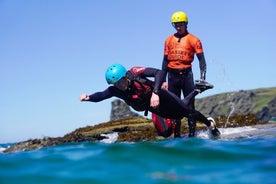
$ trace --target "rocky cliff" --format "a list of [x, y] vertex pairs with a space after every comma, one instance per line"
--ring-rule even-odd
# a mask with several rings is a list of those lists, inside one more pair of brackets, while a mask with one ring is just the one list
[[125, 103], [122, 101], [118, 99], [117, 99], [113, 101], [112, 100], [111, 107], [112, 105], [111, 109], [110, 120], [115, 120], [125, 118], [133, 117], [137, 117], [141, 116], [139, 114], [132, 111], [131, 110], [129, 106]]
[[222, 116], [240, 115], [247, 114], [256, 114], [259, 121], [269, 121], [272, 117], [276, 117], [276, 87], [272, 88], [266, 88], [251, 90], [243, 90], [225, 93], [220, 94], [206, 97], [200, 99], [196, 99], [196, 109], [206, 115], [215, 117]]

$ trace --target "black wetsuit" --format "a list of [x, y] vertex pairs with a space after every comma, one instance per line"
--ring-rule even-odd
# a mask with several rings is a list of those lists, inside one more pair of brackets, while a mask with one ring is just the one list
[[123, 91], [114, 86], [110, 86], [105, 90], [101, 92], [97, 92], [89, 96], [89, 101], [93, 102], [97, 102], [113, 97], [117, 97], [123, 100], [134, 109], [138, 111], [149, 111], [158, 115], [165, 118], [176, 119], [181, 119], [185, 117], [192, 117], [210, 127], [210, 121], [202, 114], [198, 111], [193, 108], [190, 102], [194, 100], [194, 97], [199, 93], [196, 91], [191, 92], [184, 100], [182, 100], [170, 91], [160, 88], [163, 81], [164, 74], [161, 70], [153, 68], [133, 67], [130, 71], [134, 72], [134, 76], [135, 75], [142, 78], [154, 77], [154, 81], [152, 91], [158, 94], [159, 98], [159, 104], [158, 108], [154, 108], [150, 107], [150, 102], [151, 94], [143, 98], [145, 99], [139, 99], [143, 101], [143, 104], [148, 104], [141, 108], [140, 103], [133, 103], [131, 96], [133, 96], [132, 90]]

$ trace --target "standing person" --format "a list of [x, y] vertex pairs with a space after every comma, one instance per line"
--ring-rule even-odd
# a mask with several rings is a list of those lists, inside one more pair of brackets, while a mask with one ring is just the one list
[[[164, 83], [162, 86], [172, 92], [180, 98], [181, 98], [181, 91], [183, 92], [184, 98], [194, 90], [194, 82], [192, 68], [192, 63], [194, 59], [194, 55], [196, 55], [199, 61], [200, 71], [200, 80], [196, 81], [202, 84], [207, 83], [205, 82], [206, 74], [206, 63], [202, 46], [201, 41], [195, 36], [189, 33], [187, 29], [188, 21], [187, 15], [183, 12], [179, 11], [174, 13], [171, 18], [171, 22], [173, 27], [175, 28], [177, 32], [169, 36], [165, 41], [163, 62], [162, 63], [162, 69], [164, 72], [166, 77], [168, 72], [168, 83]], [[189, 137], [195, 136], [196, 120], [192, 117], [188, 117]], [[180, 136], [181, 119], [176, 119], [176, 125], [175, 134]], [[194, 100], [192, 100], [191, 105], [194, 110]]]
[[[138, 111], [149, 111], [160, 116], [165, 118], [176, 119], [180, 119], [184, 117], [190, 116], [199, 121], [205, 124], [209, 129], [214, 137], [218, 137], [220, 134], [219, 130], [216, 127], [215, 123], [213, 119], [208, 119], [198, 111], [190, 107], [190, 103], [198, 93], [202, 92], [205, 90], [209, 89], [209, 85], [201, 85], [182, 101], [181, 99], [169, 91], [165, 89], [161, 88], [164, 79], [164, 75], [163, 71], [158, 69], [152, 68], [138, 67], [134, 67], [127, 71], [124, 66], [118, 64], [114, 64], [109, 66], [105, 74], [106, 80], [108, 84], [113, 84], [101, 92], [97, 92], [93, 94], [89, 95], [85, 94], [80, 95], [80, 101], [85, 101], [98, 102], [115, 96], [123, 100], [130, 106], [134, 109]], [[149, 80], [148, 77], [153, 77], [154, 81]]]

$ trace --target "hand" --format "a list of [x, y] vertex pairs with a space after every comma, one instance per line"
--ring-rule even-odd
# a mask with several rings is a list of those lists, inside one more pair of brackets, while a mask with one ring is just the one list
[[88, 101], [89, 100], [89, 96], [86, 94], [81, 94], [80, 97], [80, 101]]
[[157, 108], [159, 105], [159, 96], [157, 94], [153, 93], [152, 93], [150, 105], [152, 108]]
[[168, 90], [168, 83], [167, 82], [163, 82], [162, 87], [163, 88], [167, 90]]

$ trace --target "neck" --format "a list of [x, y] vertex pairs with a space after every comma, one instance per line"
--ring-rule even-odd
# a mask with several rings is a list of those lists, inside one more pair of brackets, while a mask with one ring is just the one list
[[181, 34], [177, 33], [175, 33], [175, 37], [178, 38], [178, 42], [182, 41], [181, 40], [181, 38], [182, 38], [188, 34], [187, 30], [186, 32]]
[[187, 35], [188, 33], [188, 31], [183, 32], [185, 33], [177, 33], [179, 32], [175, 33], [175, 35], [177, 38], [181, 38]]

